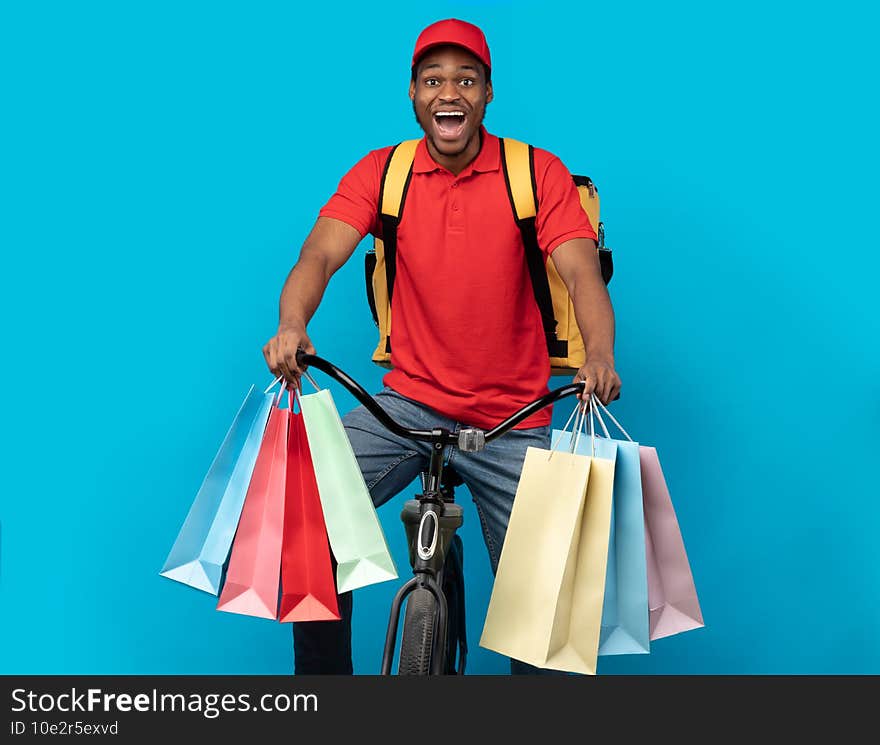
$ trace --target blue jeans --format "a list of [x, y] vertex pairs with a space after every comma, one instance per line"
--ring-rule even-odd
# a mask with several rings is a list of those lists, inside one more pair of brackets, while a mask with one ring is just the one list
[[[470, 491], [478, 513], [493, 573], [496, 571], [526, 450], [529, 446], [549, 448], [550, 425], [537, 428], [512, 430], [488, 444], [480, 452], [464, 452], [450, 448], [447, 462], [455, 468]], [[343, 422], [374, 504], [378, 508], [407, 487], [429, 465], [430, 443], [410, 441], [391, 433], [361, 405], [343, 417]], [[297, 622], [293, 623], [295, 674], [352, 674], [351, 639], [352, 598], [349, 592], [339, 595], [340, 621]], [[387, 387], [376, 395], [376, 400], [393, 418], [406, 428], [428, 430], [441, 427], [456, 433], [463, 425]], [[511, 659], [511, 672], [516, 674], [549, 672]]]

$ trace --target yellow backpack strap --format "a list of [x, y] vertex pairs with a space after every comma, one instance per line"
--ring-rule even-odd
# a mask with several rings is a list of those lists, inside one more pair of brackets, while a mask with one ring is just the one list
[[504, 137], [501, 141], [502, 166], [508, 193], [515, 220], [522, 236], [526, 261], [536, 301], [539, 308], [548, 349], [549, 357], [568, 357], [567, 341], [558, 339], [556, 334], [557, 322], [554, 315], [552, 297], [543, 254], [538, 244], [536, 220], [538, 202], [534, 163], [534, 150], [532, 146]]
[[385, 215], [399, 219], [405, 197], [406, 190], [409, 184], [416, 147], [421, 140], [410, 140], [399, 143], [392, 151], [387, 161], [383, 175], [380, 190], [380, 214]]
[[516, 221], [535, 217], [537, 212], [537, 198], [534, 171], [533, 148], [527, 144], [507, 138], [502, 138], [502, 159], [509, 196]]
[[396, 271], [397, 230], [403, 210], [406, 195], [412, 175], [412, 169], [416, 148], [420, 140], [408, 140], [400, 143], [393, 149], [387, 160], [380, 187], [379, 202], [380, 221], [382, 225], [382, 237], [384, 248], [386, 278], [389, 303], [392, 297]]

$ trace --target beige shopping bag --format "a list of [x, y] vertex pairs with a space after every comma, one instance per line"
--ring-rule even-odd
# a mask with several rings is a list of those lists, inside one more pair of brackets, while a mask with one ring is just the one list
[[589, 674], [595, 674], [601, 622], [610, 531], [614, 461], [581, 455], [528, 447], [479, 645], [542, 668]]

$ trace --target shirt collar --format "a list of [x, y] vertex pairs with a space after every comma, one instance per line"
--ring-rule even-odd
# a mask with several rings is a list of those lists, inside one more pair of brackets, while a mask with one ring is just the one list
[[[500, 146], [499, 139], [486, 131], [485, 127], [481, 125], [482, 143], [481, 148], [475, 159], [463, 170], [459, 177], [470, 171], [477, 172], [488, 172], [498, 170], [500, 166]], [[445, 169], [434, 160], [427, 147], [426, 137], [423, 137], [417, 146], [414, 158], [413, 167], [413, 173], [426, 173]]]

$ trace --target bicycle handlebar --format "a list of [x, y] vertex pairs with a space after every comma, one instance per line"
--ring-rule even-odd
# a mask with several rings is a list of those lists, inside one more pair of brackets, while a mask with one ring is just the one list
[[[349, 390], [361, 404], [389, 430], [398, 435], [415, 441], [436, 442], [441, 432], [433, 430], [415, 430], [404, 427], [394, 420], [361, 385], [343, 371], [328, 361], [316, 355], [312, 355], [299, 350], [296, 356], [297, 365], [301, 367], [313, 366], [325, 373]], [[499, 437], [528, 417], [554, 402], [560, 399], [583, 391], [584, 382], [569, 384], [553, 390], [522, 408], [483, 435], [477, 449], [481, 449], [483, 444]], [[459, 435], [464, 433], [483, 432], [475, 428], [468, 428], [460, 431]], [[460, 447], [463, 440], [460, 435], [458, 442]], [[455, 441], [450, 439], [449, 445]], [[469, 447], [461, 449], [475, 449]]]

